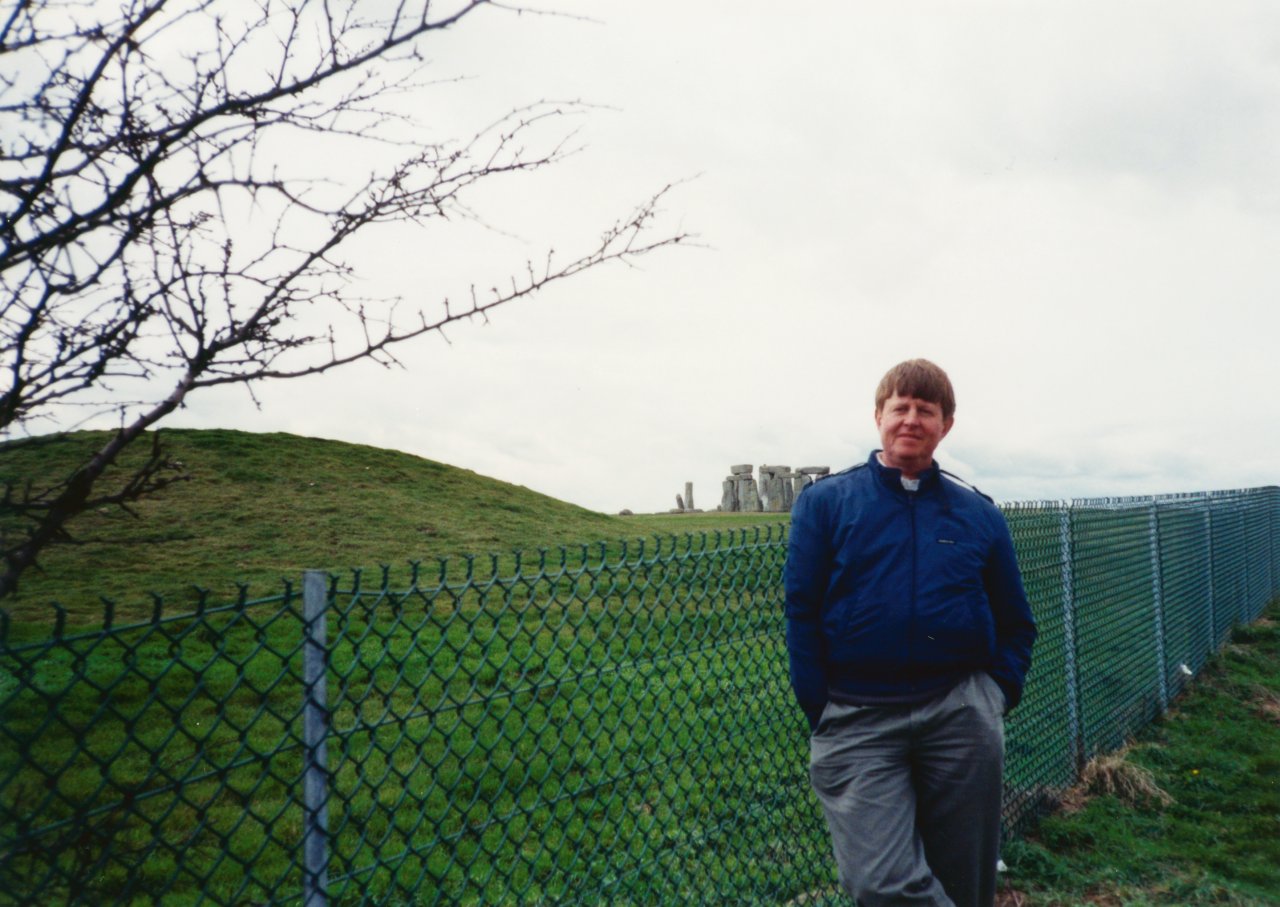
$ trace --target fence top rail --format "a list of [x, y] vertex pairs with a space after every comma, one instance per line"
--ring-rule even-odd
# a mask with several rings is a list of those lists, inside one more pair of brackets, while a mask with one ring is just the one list
[[[784, 546], [789, 532], [786, 522], [745, 527], [626, 538], [479, 554], [462, 554], [425, 561], [410, 561], [400, 569], [385, 564], [376, 569], [354, 568], [329, 572], [328, 595], [404, 597], [485, 589], [492, 585], [547, 579], [572, 579], [610, 571], [645, 569], [690, 561], [709, 556]], [[241, 583], [234, 599], [214, 602], [207, 590], [196, 587], [197, 603], [181, 611], [166, 612], [165, 598], [151, 592], [147, 606], [132, 609], [132, 614], [149, 611], [149, 618], [116, 625], [117, 602], [106, 598], [90, 617], [82, 609], [75, 617], [57, 601], [48, 603], [49, 621], [41, 640], [13, 639], [15, 621], [6, 609], [0, 608], [0, 654], [96, 637], [108, 632], [124, 632], [239, 611], [276, 603], [287, 607], [300, 597], [300, 586], [283, 578], [280, 592], [250, 600], [248, 586]], [[1070, 513], [1077, 510], [1129, 511], [1152, 507], [1227, 504], [1235, 505], [1260, 498], [1280, 500], [1280, 486], [1147, 495], [999, 502], [1005, 513]], [[760, 514], [784, 519], [784, 515]]]
[[1000, 501], [997, 505], [1001, 511], [1006, 513], [1013, 512], [1054, 512], [1069, 509], [1072, 501], [1065, 499], [1036, 499], [1034, 500], [1008, 501]]
[[1280, 486], [1259, 486], [1250, 488], [1169, 493], [1128, 496], [1102, 496], [1074, 498], [1066, 501], [1026, 502], [1000, 503], [1003, 509], [1025, 509], [1029, 507], [1043, 506], [1047, 507], [1064, 506], [1070, 509], [1080, 508], [1099, 509], [1137, 509], [1153, 505], [1183, 505], [1225, 500], [1236, 501], [1270, 495], [1280, 490]]
[[98, 638], [107, 633], [125, 633], [233, 613], [240, 613], [274, 604], [287, 607], [301, 596], [289, 580], [282, 580], [283, 591], [266, 597], [249, 599], [247, 585], [241, 584], [240, 593], [234, 600], [210, 605], [208, 591], [200, 588], [195, 608], [165, 614], [163, 596], [151, 594], [151, 614], [148, 619], [120, 624], [115, 624], [116, 602], [110, 599], [102, 600], [101, 623], [94, 621], [92, 626], [69, 626], [70, 611], [56, 602], [49, 603], [48, 608], [52, 621], [48, 634], [37, 640], [13, 640], [10, 635], [14, 622], [6, 610], [0, 609], [0, 655], [34, 649], [46, 648], [51, 644], [66, 644]]
[[[785, 545], [788, 527], [782, 522], [730, 529], [636, 537], [478, 554], [460, 554], [428, 561], [412, 560], [397, 568], [385, 563], [376, 568], [355, 567], [327, 571], [329, 596], [411, 596], [416, 594], [459, 593], [514, 582], [592, 576], [610, 571], [639, 570], [691, 561], [710, 556]], [[75, 612], [56, 601], [47, 603], [49, 633], [44, 642], [12, 639], [14, 626], [34, 623], [29, 617], [20, 622], [0, 607], [0, 653], [100, 636], [107, 632], [125, 632], [179, 621], [204, 618], [273, 603], [288, 605], [301, 596], [300, 584], [282, 578], [280, 592], [250, 600], [248, 584], [240, 583], [234, 599], [218, 601], [205, 589], [196, 586], [196, 604], [179, 611], [166, 611], [166, 598], [156, 593], [149, 594], [145, 606], [133, 608], [131, 613], [148, 612], [148, 618], [117, 625], [116, 611], [122, 610], [118, 601], [104, 597], [89, 616], [83, 607]]]

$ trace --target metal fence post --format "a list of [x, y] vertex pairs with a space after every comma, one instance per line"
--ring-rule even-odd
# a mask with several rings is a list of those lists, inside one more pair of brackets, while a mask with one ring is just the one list
[[1207, 559], [1208, 599], [1208, 619], [1209, 627], [1206, 657], [1217, 649], [1216, 628], [1214, 567], [1213, 497], [1206, 495], [1205, 500], [1205, 519], [1207, 539], [1206, 552]]
[[304, 572], [303, 595], [304, 640], [303, 645], [303, 858], [303, 907], [327, 907], [327, 756], [326, 752], [327, 720], [326, 683], [327, 653], [326, 636], [327, 574], [319, 569]]
[[1267, 605], [1276, 594], [1275, 559], [1275, 546], [1273, 492], [1270, 488], [1262, 491], [1259, 496], [1263, 498], [1260, 506], [1264, 506], [1267, 517], [1267, 577], [1266, 584], [1267, 592], [1266, 599]]
[[1276, 596], [1276, 489], [1267, 489], [1267, 604]]
[[1244, 590], [1242, 600], [1233, 625], [1245, 623], [1252, 619], [1251, 607], [1252, 603], [1252, 589], [1254, 582], [1249, 528], [1248, 519], [1248, 503], [1246, 499], [1240, 501], [1236, 508], [1239, 518], [1240, 543], [1243, 548], [1244, 571]]
[[1069, 745], [1074, 759], [1077, 772], [1083, 767], [1084, 753], [1081, 726], [1076, 653], [1076, 635], [1074, 623], [1073, 563], [1074, 555], [1071, 527], [1071, 503], [1064, 503], [1060, 511], [1060, 538], [1062, 557], [1061, 600], [1062, 604]]
[[1158, 694], [1161, 712], [1167, 710], [1169, 700], [1167, 670], [1165, 630], [1158, 517], [1158, 503], [1153, 499], [1149, 514], [1149, 533], [1152, 569], [1152, 587], [1154, 610], [1154, 623], [1157, 666]]

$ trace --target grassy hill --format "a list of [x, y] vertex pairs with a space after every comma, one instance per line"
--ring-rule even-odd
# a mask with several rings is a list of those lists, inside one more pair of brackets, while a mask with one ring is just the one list
[[[251, 596], [276, 593], [282, 577], [296, 580], [305, 568], [343, 569], [511, 550], [783, 522], [780, 515], [709, 514], [620, 517], [601, 514], [467, 470], [388, 449], [277, 433], [257, 434], [231, 430], [164, 430], [163, 442], [192, 478], [136, 505], [137, 519], [116, 507], [85, 515], [71, 526], [77, 542], [48, 551], [39, 570], [24, 576], [20, 594], [0, 604], [14, 617], [48, 619], [48, 602], [55, 600], [87, 618], [100, 611], [99, 596], [115, 599], [124, 614], [145, 614], [153, 591], [175, 606], [194, 601], [194, 587], [204, 587], [219, 599], [236, 595], [236, 583], [248, 582]], [[0, 451], [0, 482], [22, 483], [27, 476], [62, 477], [70, 471], [78, 453], [103, 443], [104, 432], [79, 432], [32, 446]]]

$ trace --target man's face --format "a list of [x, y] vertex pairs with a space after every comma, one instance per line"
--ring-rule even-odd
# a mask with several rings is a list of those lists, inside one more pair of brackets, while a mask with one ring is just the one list
[[882, 458], [885, 465], [902, 470], [909, 478], [930, 467], [936, 447], [949, 431], [954, 419], [944, 419], [940, 404], [908, 396], [900, 396], [895, 392], [875, 414], [875, 418], [883, 450]]

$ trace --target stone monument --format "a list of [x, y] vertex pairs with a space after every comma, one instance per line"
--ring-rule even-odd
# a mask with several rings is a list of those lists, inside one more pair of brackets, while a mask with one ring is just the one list
[[789, 466], [763, 465], [759, 467], [759, 484], [753, 475], [754, 467], [751, 463], [730, 466], [730, 475], [722, 482], [722, 501], [718, 508], [722, 512], [761, 512], [782, 513], [789, 512], [796, 498], [805, 486], [830, 472], [830, 467], [806, 467], [793, 471]]

